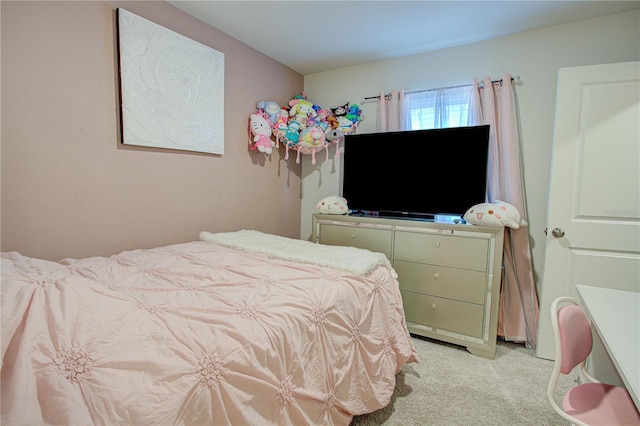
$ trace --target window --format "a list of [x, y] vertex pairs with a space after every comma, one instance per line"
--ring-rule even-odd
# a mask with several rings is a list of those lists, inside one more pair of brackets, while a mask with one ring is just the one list
[[410, 130], [428, 129], [466, 126], [471, 125], [472, 119], [471, 113], [472, 105], [473, 84], [455, 87], [407, 93], [405, 96], [406, 114], [407, 114], [406, 121]]

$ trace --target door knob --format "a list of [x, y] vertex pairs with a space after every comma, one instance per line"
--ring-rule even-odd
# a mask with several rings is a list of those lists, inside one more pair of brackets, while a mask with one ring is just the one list
[[560, 238], [564, 237], [565, 233], [561, 228], [554, 228], [552, 231], [552, 235], [556, 238]]

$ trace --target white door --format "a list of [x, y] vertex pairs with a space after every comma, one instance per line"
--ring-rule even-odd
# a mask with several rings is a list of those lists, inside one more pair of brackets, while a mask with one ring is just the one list
[[575, 284], [581, 284], [634, 291], [640, 290], [640, 62], [622, 63], [559, 69], [547, 226], [546, 253], [541, 292], [539, 328], [537, 350], [537, 357], [555, 359], [553, 336], [550, 319], [550, 305], [556, 297], [566, 295], [577, 297]]

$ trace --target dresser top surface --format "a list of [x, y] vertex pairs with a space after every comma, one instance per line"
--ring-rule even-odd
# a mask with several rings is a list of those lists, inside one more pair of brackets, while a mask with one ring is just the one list
[[393, 227], [397, 230], [401, 230], [407, 228], [434, 228], [454, 231], [481, 232], [493, 234], [498, 234], [503, 232], [504, 228], [496, 228], [467, 224], [444, 223], [431, 220], [418, 219], [412, 218], [403, 218], [381, 217], [357, 215], [337, 215], [316, 213], [313, 216], [315, 220], [325, 222], [347, 223], [354, 224], [367, 224]]

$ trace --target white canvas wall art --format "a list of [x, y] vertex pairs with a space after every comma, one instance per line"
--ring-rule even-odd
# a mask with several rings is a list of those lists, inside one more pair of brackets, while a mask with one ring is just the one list
[[224, 154], [224, 54], [211, 48], [118, 7], [118, 25], [122, 134], [122, 144], [173, 149], [218, 154]]

